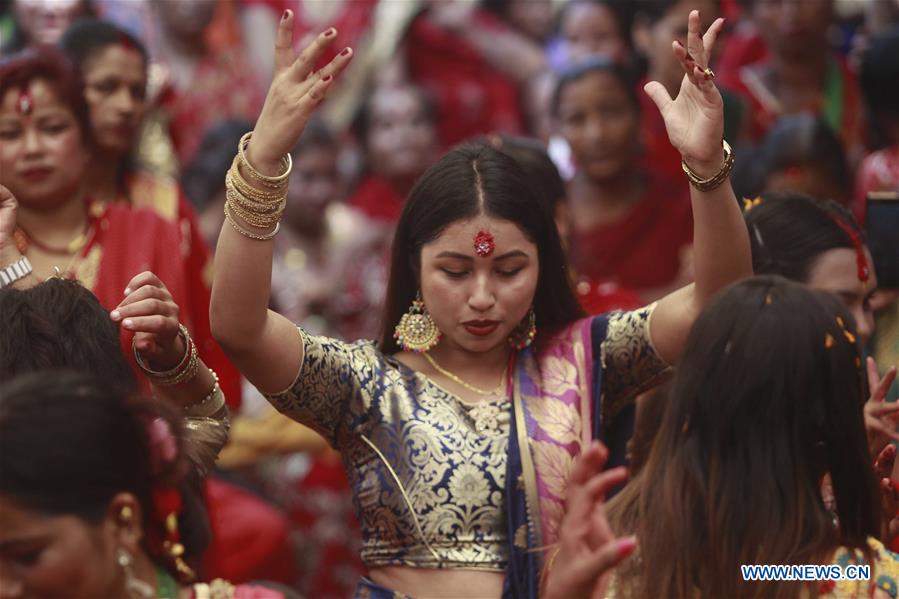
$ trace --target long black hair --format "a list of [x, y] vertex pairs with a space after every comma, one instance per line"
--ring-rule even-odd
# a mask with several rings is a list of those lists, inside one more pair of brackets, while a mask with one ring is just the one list
[[[643, 471], [638, 530], [642, 542], [642, 591], [661, 596], [794, 597], [801, 593], [795, 583], [748, 583], [740, 575], [740, 564], [806, 564], [828, 559], [839, 545], [869, 553], [867, 539], [878, 534], [879, 500], [864, 428], [863, 406], [865, 399], [860, 347], [852, 318], [839, 298], [778, 277], [766, 276], [739, 282], [718, 295], [699, 317], [691, 330], [656, 441]], [[836, 507], [832, 514], [824, 504], [819, 486], [825, 473], [831, 476]]]
[[419, 288], [421, 251], [423, 246], [437, 238], [450, 224], [482, 214], [515, 223], [537, 247], [539, 263], [538, 283], [533, 303], [538, 331], [552, 330], [585, 316], [571, 288], [565, 258], [553, 217], [546, 204], [536, 198], [524, 172], [514, 159], [483, 142], [464, 144], [453, 149], [424, 173], [411, 191], [398, 223], [393, 243], [391, 265], [380, 346], [388, 354], [401, 351], [392, 335], [401, 316], [409, 307]]
[[744, 217], [748, 227], [752, 253], [753, 271], [757, 274], [776, 274], [798, 282], [807, 282], [817, 258], [826, 251], [839, 248], [857, 249], [846, 229], [853, 231], [860, 243], [864, 243], [864, 234], [851, 213], [842, 206], [832, 201], [821, 201], [798, 193], [770, 193], [762, 196], [761, 201], [746, 212]]

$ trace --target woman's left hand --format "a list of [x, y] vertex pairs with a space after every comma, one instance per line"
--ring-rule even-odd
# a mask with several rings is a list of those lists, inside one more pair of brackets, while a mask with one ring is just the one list
[[672, 45], [673, 51], [686, 71], [677, 97], [672, 100], [664, 86], [656, 81], [648, 82], [644, 89], [661, 111], [671, 143], [681, 154], [691, 168], [703, 177], [712, 177], [720, 168], [723, 161], [722, 139], [724, 126], [723, 103], [721, 96], [713, 81], [714, 77], [707, 69], [717, 37], [722, 29], [725, 20], [718, 18], [702, 35], [699, 11], [692, 10], [688, 18], [687, 48], [675, 40]]
[[566, 493], [566, 512], [559, 529], [559, 544], [555, 554], [548, 563], [543, 599], [563, 599], [602, 597], [608, 582], [608, 575], [613, 567], [633, 552], [636, 546], [636, 537], [615, 538], [607, 520], [603, 500], [608, 491], [628, 478], [625, 468], [620, 467], [600, 472], [608, 458], [608, 450], [599, 442], [595, 442], [579, 458], [572, 470]]
[[110, 314], [112, 320], [122, 323], [123, 328], [134, 332], [134, 348], [153, 370], [164, 372], [177, 367], [184, 357], [186, 350], [184, 342], [179, 334], [179, 308], [163, 283], [154, 273], [147, 271], [134, 277], [128, 284], [125, 290], [126, 297]]

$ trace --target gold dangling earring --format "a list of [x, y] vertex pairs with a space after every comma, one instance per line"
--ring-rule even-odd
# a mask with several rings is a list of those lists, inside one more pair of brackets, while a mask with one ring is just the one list
[[426, 352], [435, 346], [439, 341], [442, 335], [426, 308], [421, 298], [421, 294], [419, 290], [410, 308], [401, 318], [395, 329], [394, 337], [404, 351], [421, 352]]
[[535, 312], [532, 305], [525, 317], [517, 327], [513, 330], [508, 339], [509, 345], [515, 349], [520, 350], [529, 347], [534, 341], [537, 332]]

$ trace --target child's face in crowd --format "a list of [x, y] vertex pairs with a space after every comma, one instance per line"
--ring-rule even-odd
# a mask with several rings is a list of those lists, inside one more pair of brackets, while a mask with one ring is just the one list
[[435, 126], [428, 114], [419, 95], [413, 89], [401, 87], [384, 87], [376, 90], [371, 100], [367, 138], [369, 166], [376, 173], [390, 180], [415, 179], [433, 162], [437, 149], [437, 134]]
[[631, 164], [638, 150], [639, 126], [638, 111], [623, 83], [611, 73], [593, 72], [565, 87], [559, 100], [559, 111], [560, 131], [570, 146], [575, 162], [587, 177], [595, 181], [617, 176]]
[[146, 77], [146, 66], [142, 57], [135, 49], [116, 44], [109, 46], [86, 61], [83, 68], [85, 83], [85, 97], [90, 109], [90, 118], [98, 147], [108, 152], [121, 153], [129, 151], [134, 143], [146, 108], [145, 99], [147, 82]]
[[600, 55], [618, 63], [627, 57], [628, 51], [627, 41], [622, 37], [620, 26], [615, 15], [608, 7], [591, 2], [574, 1], [565, 11], [560, 27], [567, 51], [569, 64], [574, 64], [590, 56]]
[[764, 40], [770, 51], [774, 54], [790, 60], [804, 60], [819, 54], [827, 50], [827, 33], [832, 16], [832, 0], [757, 0], [752, 15]]

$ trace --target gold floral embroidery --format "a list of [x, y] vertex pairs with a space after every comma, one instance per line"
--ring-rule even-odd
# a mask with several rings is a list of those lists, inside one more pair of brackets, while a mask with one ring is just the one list
[[542, 441], [531, 441], [536, 468], [540, 475], [541, 479], [546, 485], [548, 491], [553, 495], [561, 499], [565, 496], [565, 491], [573, 462], [572, 456], [566, 448], [553, 443]]
[[581, 432], [581, 416], [575, 407], [553, 399], [545, 400], [527, 396], [525, 400], [534, 418], [542, 429], [557, 441], [563, 444], [579, 441]]
[[540, 362], [541, 368], [540, 372], [535, 372], [537, 361], [531, 362], [527, 365], [528, 373], [532, 380], [541, 381], [541, 388], [544, 393], [558, 396], [562, 395], [568, 391], [577, 389], [577, 370], [575, 366], [565, 359], [557, 357], [550, 357]]
[[636, 396], [659, 383], [662, 376], [670, 372], [671, 367], [660, 358], [652, 343], [649, 326], [651, 315], [657, 304], [653, 304], [635, 311], [612, 313], [609, 317], [607, 336], [601, 347], [601, 359], [604, 370], [603, 383], [603, 419], [609, 419], [615, 415]]
[[564, 504], [542, 496], [540, 504], [540, 508], [543, 515], [543, 519], [545, 526], [544, 539], [558, 539], [558, 529], [564, 514]]
[[449, 481], [449, 492], [454, 496], [456, 501], [459, 505], [470, 509], [483, 504], [490, 490], [488, 482], [479, 469], [471, 464], [460, 464], [453, 472]]
[[[363, 534], [362, 560], [370, 567], [385, 565], [480, 568], [495, 571], [503, 570], [508, 560], [504, 494], [510, 423], [510, 402], [496, 402], [498, 431], [479, 432], [468, 408], [422, 375], [381, 354], [371, 342], [346, 343], [302, 333], [305, 357], [296, 382], [286, 391], [268, 398], [280, 411], [320, 432], [342, 453]], [[381, 456], [362, 440], [363, 434]]]

